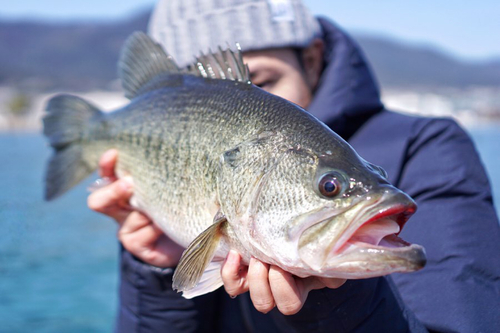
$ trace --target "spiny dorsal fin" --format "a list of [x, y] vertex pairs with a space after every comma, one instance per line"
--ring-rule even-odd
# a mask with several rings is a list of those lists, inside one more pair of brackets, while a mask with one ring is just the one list
[[236, 43], [237, 51], [232, 51], [229, 47], [225, 50], [219, 47], [217, 52], [212, 52], [210, 49], [208, 54], [201, 53], [194, 64], [187, 70], [192, 74], [200, 76], [205, 78], [230, 80], [248, 83], [251, 83], [249, 70], [247, 65], [243, 61], [240, 45]]
[[160, 45], [155, 42], [143, 32], [134, 32], [127, 40], [122, 50], [118, 66], [118, 70], [122, 85], [125, 91], [125, 96], [130, 99], [135, 97], [141, 89], [145, 85], [158, 75], [164, 73], [180, 73], [179, 69], [172, 57], [167, 54]]

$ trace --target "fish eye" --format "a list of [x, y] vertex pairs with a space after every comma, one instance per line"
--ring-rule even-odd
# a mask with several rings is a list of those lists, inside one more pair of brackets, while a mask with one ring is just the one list
[[324, 197], [331, 198], [339, 194], [340, 193], [342, 188], [341, 183], [338, 178], [340, 177], [334, 173], [329, 173], [322, 175], [319, 181], [318, 186], [319, 191]]

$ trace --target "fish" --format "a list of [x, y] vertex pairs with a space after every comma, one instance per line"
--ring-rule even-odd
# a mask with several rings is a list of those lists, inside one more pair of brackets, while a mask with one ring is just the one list
[[360, 157], [350, 145], [328, 127], [302, 108], [284, 99], [268, 93], [251, 83], [248, 67], [244, 64], [240, 50], [222, 49], [199, 56], [191, 67], [180, 69], [164, 49], [144, 33], [136, 32], [127, 39], [120, 56], [118, 71], [129, 104], [113, 112], [103, 112], [80, 97], [64, 94], [55, 96], [48, 102], [43, 120], [44, 134], [53, 150], [45, 176], [45, 200], [54, 200], [97, 170], [100, 155], [108, 149], [117, 149], [119, 153], [116, 171], [118, 177], [132, 176], [134, 191], [130, 204], [148, 216], [175, 242], [186, 248], [173, 276], [173, 288], [190, 298], [208, 293], [223, 285], [220, 270], [229, 250], [236, 250], [247, 264], [252, 257], [281, 268], [299, 277], [315, 276], [333, 278], [358, 279], [381, 276], [397, 272], [413, 272], [424, 267], [426, 260], [424, 247], [404, 241], [397, 236], [409, 218], [416, 210], [416, 204], [409, 196], [389, 183], [384, 170]]

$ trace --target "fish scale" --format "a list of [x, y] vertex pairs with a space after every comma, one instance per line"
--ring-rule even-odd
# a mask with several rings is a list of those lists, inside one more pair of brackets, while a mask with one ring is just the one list
[[[301, 277], [312, 276], [347, 278], [366, 278], [398, 272], [409, 272], [422, 268], [426, 261], [423, 247], [398, 240], [395, 234], [417, 207], [411, 198], [388, 183], [383, 170], [366, 162], [344, 140], [307, 112], [291, 102], [270, 94], [250, 83], [248, 69], [231, 50], [220, 50], [219, 54], [202, 58], [220, 62], [212, 70], [221, 70], [214, 77], [225, 77], [231, 71], [239, 80], [205, 78], [208, 64], [200, 60], [190, 69], [180, 70], [160, 46], [142, 33], [134, 33], [126, 43], [119, 61], [120, 77], [130, 103], [121, 109], [106, 114], [76, 96], [60, 95], [50, 99], [44, 121], [44, 133], [54, 150], [46, 175], [46, 198], [50, 200], [64, 193], [96, 169], [100, 155], [112, 147], [119, 151], [116, 174], [120, 177], [131, 175], [134, 185], [133, 204], [147, 215], [172, 239], [186, 248], [174, 274], [173, 287], [189, 298], [210, 292], [222, 284], [220, 269], [229, 249], [237, 250], [247, 264], [252, 256]], [[375, 230], [377, 235], [369, 236], [369, 230]], [[229, 65], [220, 59], [232, 59]]]

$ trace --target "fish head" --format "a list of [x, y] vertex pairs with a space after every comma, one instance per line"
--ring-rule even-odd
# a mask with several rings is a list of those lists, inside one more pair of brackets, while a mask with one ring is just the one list
[[[346, 148], [340, 152], [342, 156], [336, 156], [328, 151], [318, 156], [315, 172], [312, 178], [310, 199], [316, 203], [316, 208], [295, 218], [291, 223], [288, 232], [289, 240], [296, 243], [298, 254], [305, 271], [309, 270], [321, 276], [344, 278], [366, 278], [385, 275], [395, 272], [410, 272], [422, 268], [426, 263], [424, 248], [415, 244], [410, 244], [398, 237], [407, 220], [415, 213], [417, 206], [410, 196], [388, 183], [386, 172], [381, 168], [362, 159], [354, 150]], [[313, 200], [312, 191], [317, 195]]]
[[[338, 162], [322, 155], [316, 171], [314, 186], [318, 196], [331, 201], [311, 212], [298, 217], [293, 223], [296, 229], [289, 229], [289, 236], [294, 240], [298, 238], [297, 246], [298, 254], [304, 265], [321, 276], [344, 278], [366, 278], [385, 275], [396, 272], [411, 272], [422, 268], [426, 262], [425, 252], [422, 246], [408, 243], [398, 236], [408, 219], [415, 213], [417, 206], [410, 196], [388, 183], [385, 171], [381, 168], [365, 161], [359, 157], [338, 168]], [[326, 194], [325, 189], [329, 190]]]
[[425, 254], [422, 246], [409, 244], [397, 236], [410, 216], [416, 211], [416, 204], [409, 196], [390, 184], [383, 169], [364, 160], [346, 143], [340, 140], [336, 141], [335, 149], [317, 151], [298, 145], [291, 146], [276, 144], [279, 140], [242, 146], [226, 153], [226, 179], [221, 204], [239, 240], [253, 256], [281, 267], [299, 276], [317, 276], [347, 278], [364, 278], [389, 274], [395, 272], [408, 272], [422, 268], [425, 263]]

